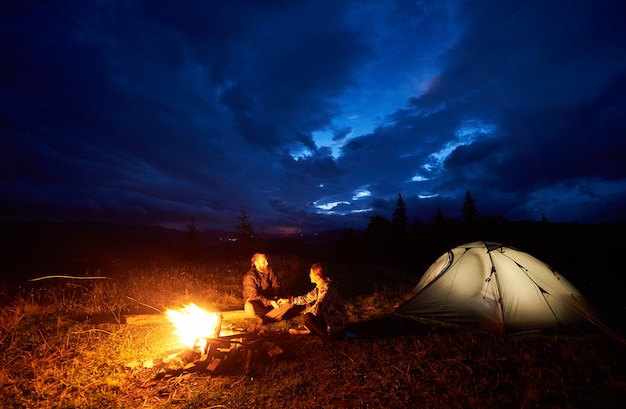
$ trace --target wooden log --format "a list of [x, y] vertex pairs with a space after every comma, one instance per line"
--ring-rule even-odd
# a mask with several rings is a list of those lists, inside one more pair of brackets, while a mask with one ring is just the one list
[[[164, 314], [136, 314], [134, 315], [128, 315], [124, 316], [125, 320], [128, 325], [159, 325], [170, 324], [170, 322]], [[250, 318], [246, 315], [244, 310], [232, 310], [230, 311], [217, 311], [222, 317], [223, 322]]]
[[158, 314], [139, 314], [135, 315], [125, 315], [126, 324], [131, 325], [159, 325], [170, 324], [170, 321], [164, 315]]

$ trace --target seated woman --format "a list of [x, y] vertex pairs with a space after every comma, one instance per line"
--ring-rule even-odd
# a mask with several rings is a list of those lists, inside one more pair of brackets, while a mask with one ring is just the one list
[[345, 328], [348, 319], [346, 310], [338, 290], [336, 286], [328, 275], [324, 266], [320, 263], [316, 263], [311, 266], [309, 274], [311, 282], [315, 284], [315, 288], [306, 294], [298, 296], [280, 299], [278, 304], [306, 305], [303, 320], [304, 328], [300, 329], [289, 329], [290, 334], [306, 334], [313, 333], [325, 339], [344, 339], [345, 333]]

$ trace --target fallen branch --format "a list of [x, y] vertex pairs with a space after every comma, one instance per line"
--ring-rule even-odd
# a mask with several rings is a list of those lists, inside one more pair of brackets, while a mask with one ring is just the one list
[[131, 297], [127, 296], [125, 296], [129, 299], [139, 304], [152, 309], [162, 314], [164, 312], [152, 306], [141, 302]]
[[355, 363], [355, 361], [348, 355], [342, 351], [338, 351], [345, 356], [353, 363]]
[[109, 335], [112, 335], [112, 332], [107, 331], [102, 329], [95, 328], [91, 329], [82, 331], [76, 331], [72, 333], [75, 334], [82, 334], [87, 333], [100, 332], [105, 333]]
[[[411, 377], [409, 373], [402, 370], [397, 367], [392, 365], [391, 367], [394, 369], [395, 369], [407, 377], [407, 378], [410, 383], [410, 379]], [[409, 368], [407, 369], [410, 369], [410, 365]]]
[[110, 277], [98, 276], [77, 276], [57, 275], [49, 275], [51, 276], [37, 277], [39, 278], [30, 279], [31, 282], [54, 278], [71, 279], [84, 280], [103, 279], [107, 279]]

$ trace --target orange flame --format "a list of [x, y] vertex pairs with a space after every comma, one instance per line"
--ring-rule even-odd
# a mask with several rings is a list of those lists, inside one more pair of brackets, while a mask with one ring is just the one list
[[199, 343], [200, 348], [204, 348], [209, 339], [220, 335], [216, 333], [219, 321], [219, 317], [217, 313], [211, 313], [203, 310], [193, 303], [184, 306], [184, 308], [175, 310], [168, 309], [165, 313], [169, 321], [173, 323], [175, 327], [174, 334], [178, 336], [181, 344], [192, 349]]

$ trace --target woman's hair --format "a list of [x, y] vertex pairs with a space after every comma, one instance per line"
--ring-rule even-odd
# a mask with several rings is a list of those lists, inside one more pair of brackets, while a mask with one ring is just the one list
[[332, 278], [327, 275], [327, 270], [325, 265], [321, 263], [314, 263], [311, 267], [310, 269], [322, 279], [323, 281], [328, 282], [333, 282]]

